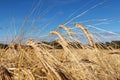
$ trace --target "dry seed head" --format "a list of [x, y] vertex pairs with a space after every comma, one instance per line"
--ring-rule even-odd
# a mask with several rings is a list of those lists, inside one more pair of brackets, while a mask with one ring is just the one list
[[68, 44], [62, 35], [56, 31], [51, 31], [50, 34], [54, 34], [58, 36], [61, 40], [62, 44], [66, 45], [67, 47]]
[[26, 45], [32, 46], [36, 44], [35, 43], [33, 39], [29, 39], [26, 41]]
[[82, 31], [86, 29], [81, 25], [82, 24], [76, 23], [75, 26], [76, 27], [81, 29]]
[[64, 25], [59, 25], [58, 28], [63, 28], [68, 34], [69, 35], [73, 34], [72, 33], [69, 28], [68, 28]]
[[90, 46], [95, 47], [94, 43], [88, 31], [86, 31], [88, 30], [84, 28], [81, 24], [77, 23], [76, 22], [75, 26], [82, 30], [88, 40], [88, 41], [90, 45]]

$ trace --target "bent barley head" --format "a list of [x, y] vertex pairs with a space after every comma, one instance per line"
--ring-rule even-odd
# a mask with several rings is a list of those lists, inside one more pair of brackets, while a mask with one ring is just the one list
[[33, 39], [29, 39], [26, 41], [26, 45], [31, 46], [35, 45], [35, 41]]

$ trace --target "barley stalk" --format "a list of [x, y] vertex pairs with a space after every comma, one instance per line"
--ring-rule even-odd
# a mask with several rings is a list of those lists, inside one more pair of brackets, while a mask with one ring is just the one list
[[68, 44], [64, 37], [58, 32], [56, 31], [51, 31], [50, 34], [52, 34], [53, 36], [53, 34], [58, 36], [61, 40], [62, 44], [64, 44], [64, 46], [68, 46]]
[[88, 33], [87, 29], [84, 28], [81, 24], [77, 23], [76, 22], [75, 26], [82, 30], [86, 37], [91, 47], [95, 47], [94, 43], [91, 37], [89, 31]]

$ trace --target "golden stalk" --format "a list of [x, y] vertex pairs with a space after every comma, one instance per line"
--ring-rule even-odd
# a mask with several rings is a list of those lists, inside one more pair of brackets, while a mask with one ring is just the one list
[[58, 28], [62, 28], [66, 31], [69, 36], [72, 34], [72, 33], [69, 28], [68, 28], [64, 25], [59, 25]]
[[87, 29], [84, 28], [81, 24], [77, 23], [76, 22], [75, 26], [82, 30], [86, 37], [90, 45], [90, 46], [95, 48], [94, 42], [93, 41], [91, 37], [89, 31], [88, 33]]
[[64, 37], [58, 32], [56, 31], [51, 31], [50, 34], [53, 34], [58, 36], [61, 40], [62, 44], [64, 44], [64, 46], [68, 46], [68, 44]]

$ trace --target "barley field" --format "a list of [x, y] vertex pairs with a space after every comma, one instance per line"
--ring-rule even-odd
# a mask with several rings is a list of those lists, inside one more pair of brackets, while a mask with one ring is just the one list
[[0, 80], [120, 80], [120, 29], [120, 11], [119, 6], [120, 0], [0, 0]]
[[[0, 50], [0, 79], [3, 80], [120, 80], [120, 50], [109, 46], [104, 46], [100, 44], [96, 45], [95, 44], [91, 37], [90, 38], [89, 32], [85, 32], [86, 38], [89, 41], [90, 45], [86, 44], [86, 45], [75, 42], [68, 42], [68, 40], [64, 38], [64, 36], [58, 32], [56, 31], [52, 31], [51, 30], [50, 35], [56, 35], [60, 38], [56, 40], [55, 41], [55, 38], [53, 42], [50, 42], [50, 44], [43, 42], [38, 43], [38, 42], [32, 39], [27, 39], [25, 45], [12, 43], [12, 42], [5, 47], [6, 46], [1, 47]], [[64, 28], [67, 30], [67, 27], [63, 26], [61, 27]], [[68, 34], [70, 38], [71, 38], [70, 34]], [[83, 31], [84, 33], [84, 28]], [[69, 33], [71, 32], [66, 32]]]

